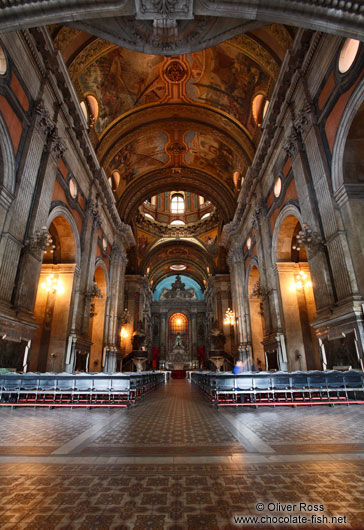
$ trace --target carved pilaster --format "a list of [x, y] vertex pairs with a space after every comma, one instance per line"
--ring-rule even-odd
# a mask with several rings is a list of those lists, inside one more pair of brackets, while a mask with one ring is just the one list
[[297, 114], [296, 118], [293, 126], [297, 134], [304, 138], [311, 126], [316, 123], [316, 117], [314, 111], [313, 105], [309, 101], [305, 100], [304, 104], [300, 110]]
[[287, 136], [283, 147], [287, 154], [291, 159], [295, 158], [296, 155], [298, 151], [298, 137], [296, 129], [292, 126]]
[[244, 261], [242, 249], [238, 248], [231, 248], [229, 251], [227, 260], [229, 268], [231, 269], [234, 264]]
[[100, 228], [102, 224], [102, 220], [98, 210], [96, 202], [91, 199], [87, 201], [87, 203], [86, 207], [87, 211], [92, 218], [93, 226], [97, 228]]

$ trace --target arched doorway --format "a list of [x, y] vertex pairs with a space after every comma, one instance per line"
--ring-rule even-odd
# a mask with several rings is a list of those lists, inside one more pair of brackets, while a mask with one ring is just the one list
[[66, 218], [60, 215], [53, 219], [48, 230], [52, 238], [52, 242], [43, 253], [43, 260], [39, 280], [34, 312], [36, 318], [39, 323], [32, 345], [30, 356], [30, 370], [37, 370], [41, 372], [50, 371], [64, 371], [64, 361], [65, 349], [69, 328], [70, 311], [77, 254], [74, 233], [70, 224]]
[[256, 367], [260, 366], [263, 370], [265, 367], [265, 362], [264, 347], [262, 343], [264, 332], [264, 323], [263, 302], [260, 281], [260, 275], [257, 266], [253, 265], [250, 269], [248, 283], [249, 308], [250, 316], [250, 327], [252, 351], [253, 360]]
[[94, 277], [94, 285], [95, 297], [92, 299], [90, 311], [90, 331], [89, 335], [92, 341], [90, 353], [89, 371], [96, 372], [101, 371], [103, 354], [104, 340], [105, 315], [107, 300], [107, 283], [106, 272], [103, 267], [100, 265], [96, 267]]
[[282, 215], [275, 232], [276, 238], [275, 248], [276, 252], [275, 260], [277, 269], [281, 299], [281, 308], [283, 317], [288, 359], [288, 370], [310, 370], [322, 368], [319, 353], [318, 342], [311, 324], [316, 313], [316, 309], [310, 271], [305, 246], [299, 246], [297, 236], [302, 229], [299, 219], [294, 213], [287, 211], [287, 215]]

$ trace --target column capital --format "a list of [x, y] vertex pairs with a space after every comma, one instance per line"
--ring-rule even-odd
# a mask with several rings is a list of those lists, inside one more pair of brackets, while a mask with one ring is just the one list
[[241, 248], [234, 248], [236, 247], [229, 249], [227, 261], [230, 269], [233, 265], [240, 262], [244, 262], [243, 252]]

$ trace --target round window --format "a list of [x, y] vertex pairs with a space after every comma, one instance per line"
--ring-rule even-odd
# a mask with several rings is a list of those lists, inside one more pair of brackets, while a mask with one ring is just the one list
[[355, 39], [349, 38], [345, 40], [345, 41], [342, 47], [339, 58], [338, 66], [339, 72], [343, 74], [347, 72], [350, 68], [354, 62], [358, 53], [360, 43], [361, 42]]
[[277, 199], [280, 196], [282, 188], [282, 181], [280, 177], [278, 177], [275, 182], [274, 187], [274, 195]]
[[69, 190], [70, 194], [73, 199], [76, 199], [78, 194], [78, 188], [76, 180], [72, 177], [69, 182]]

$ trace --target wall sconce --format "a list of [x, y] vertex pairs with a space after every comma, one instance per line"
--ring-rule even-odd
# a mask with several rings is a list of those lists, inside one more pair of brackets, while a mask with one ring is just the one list
[[57, 278], [55, 278], [54, 274], [50, 274], [52, 275], [47, 276], [44, 283], [43, 281], [41, 284], [41, 288], [46, 289], [47, 292], [52, 292], [52, 294], [62, 294], [64, 291], [62, 284]]
[[47, 251], [51, 246], [51, 251], [52, 253], [55, 247], [53, 244], [53, 239], [51, 235], [50, 235], [46, 226], [42, 226], [41, 229], [32, 234], [29, 238], [25, 240], [25, 246], [32, 250], [38, 250]]
[[93, 282], [92, 286], [85, 294], [86, 298], [92, 299], [93, 298], [102, 298], [102, 293], [100, 288], [98, 287], [96, 282]]
[[235, 323], [235, 313], [229, 308], [225, 311], [224, 324], [229, 325], [234, 325]]
[[270, 295], [271, 291], [272, 290], [269, 291], [263, 286], [259, 280], [253, 285], [252, 291], [250, 297], [253, 298], [257, 298], [262, 300], [263, 301]]
[[303, 290], [304, 288], [311, 287], [312, 285], [311, 281], [306, 281], [307, 277], [307, 274], [303, 271], [301, 270], [295, 277], [295, 282], [293, 288], [296, 290]]
[[321, 238], [317, 232], [312, 230], [308, 224], [303, 223], [302, 228], [296, 236], [297, 242], [291, 248], [298, 251], [306, 245], [309, 249], [319, 248], [317, 249], [323, 249], [324, 245]]

